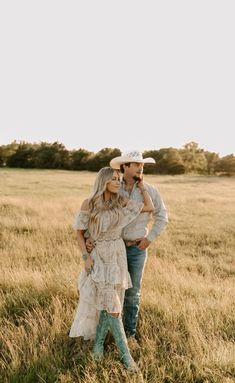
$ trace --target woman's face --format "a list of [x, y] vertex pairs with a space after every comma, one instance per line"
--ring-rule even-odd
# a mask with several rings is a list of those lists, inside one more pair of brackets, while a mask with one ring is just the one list
[[120, 176], [119, 172], [115, 170], [113, 173], [112, 178], [107, 184], [106, 189], [108, 191], [112, 193], [118, 194], [120, 187]]

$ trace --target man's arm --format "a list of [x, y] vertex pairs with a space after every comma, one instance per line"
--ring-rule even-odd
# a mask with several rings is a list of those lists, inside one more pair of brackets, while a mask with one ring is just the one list
[[153, 221], [154, 221], [150, 231], [147, 237], [141, 238], [138, 247], [140, 250], [144, 250], [148, 248], [151, 243], [164, 229], [168, 221], [167, 210], [158, 190], [153, 187], [149, 185], [147, 187], [155, 208], [153, 213], [152, 214]]
[[89, 237], [87, 237], [86, 240], [86, 248], [88, 253], [89, 253], [94, 249], [95, 245], [94, 241]]
[[161, 234], [165, 227], [168, 222], [168, 217], [166, 208], [158, 190], [152, 187], [151, 186], [150, 194], [152, 198], [155, 209], [153, 213], [152, 214], [153, 221], [154, 221], [150, 231], [147, 237], [148, 240], [152, 242], [155, 238]]

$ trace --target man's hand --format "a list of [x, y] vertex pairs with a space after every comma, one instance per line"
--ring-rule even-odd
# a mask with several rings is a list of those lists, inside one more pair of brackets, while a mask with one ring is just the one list
[[144, 250], [148, 248], [148, 247], [151, 243], [151, 241], [150, 241], [145, 237], [140, 239], [140, 244], [139, 242], [138, 247], [140, 250]]
[[95, 245], [91, 238], [87, 238], [89, 239], [86, 239], [86, 247], [89, 254], [93, 249], [94, 249]]

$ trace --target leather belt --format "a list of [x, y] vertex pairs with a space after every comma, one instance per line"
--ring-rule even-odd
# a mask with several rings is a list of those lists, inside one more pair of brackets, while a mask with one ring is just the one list
[[140, 240], [124, 240], [126, 247], [134, 246], [138, 246], [140, 242]]

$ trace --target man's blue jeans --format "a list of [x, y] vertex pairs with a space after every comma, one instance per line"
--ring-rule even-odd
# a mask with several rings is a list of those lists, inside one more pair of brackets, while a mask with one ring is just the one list
[[126, 290], [125, 295], [123, 310], [123, 320], [125, 331], [127, 336], [135, 336], [136, 332], [137, 321], [141, 294], [140, 292], [143, 273], [147, 254], [147, 250], [139, 250], [137, 246], [126, 247], [127, 254], [128, 270], [130, 274], [132, 282], [133, 287]]

